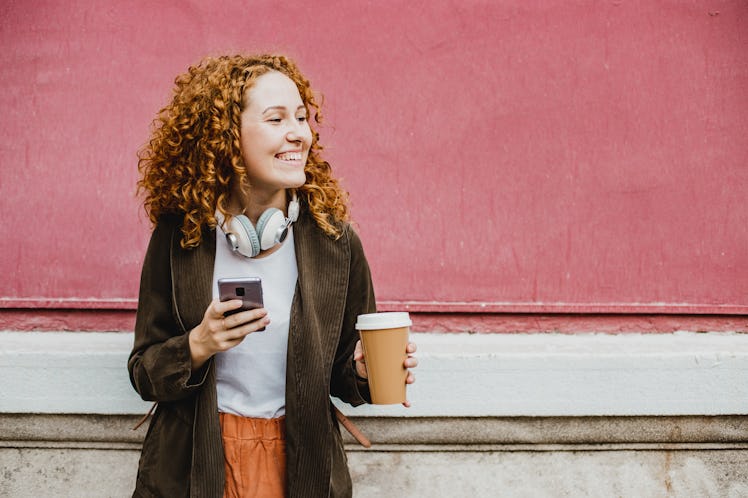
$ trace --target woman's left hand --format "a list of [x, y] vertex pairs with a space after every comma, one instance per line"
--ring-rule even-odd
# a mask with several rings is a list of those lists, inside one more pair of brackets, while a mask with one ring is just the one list
[[[413, 356], [417, 349], [416, 343], [409, 342], [406, 347], [406, 358], [404, 361], [404, 367], [408, 369], [406, 378], [406, 384], [411, 384], [415, 382], [415, 376], [409, 369], [414, 368], [418, 365], [417, 357]], [[360, 340], [358, 340], [355, 347], [354, 354], [357, 376], [368, 379], [368, 373], [363, 352], [363, 348]], [[406, 407], [411, 407], [410, 402], [406, 400], [403, 404]]]

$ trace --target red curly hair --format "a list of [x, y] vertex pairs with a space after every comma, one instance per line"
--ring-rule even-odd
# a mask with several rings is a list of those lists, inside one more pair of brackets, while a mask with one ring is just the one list
[[[138, 169], [142, 176], [138, 183], [138, 192], [145, 192], [144, 207], [153, 225], [163, 214], [176, 214], [183, 217], [181, 246], [192, 249], [201, 243], [204, 227], [215, 228], [217, 224], [215, 212], [220, 211], [228, 220], [231, 216], [227, 209], [233, 185], [248, 185], [247, 173], [241, 154], [240, 129], [244, 95], [257, 78], [270, 71], [278, 71], [290, 78], [296, 85], [308, 113], [317, 124], [321, 122], [321, 111], [308, 81], [289, 58], [278, 55], [236, 56], [207, 57], [175, 79], [174, 95], [170, 104], [160, 110], [154, 122], [150, 140], [138, 153]], [[320, 158], [319, 136], [310, 120], [312, 143], [305, 167], [306, 181], [297, 191], [300, 203], [308, 209], [320, 228], [332, 237], [341, 236], [341, 223], [348, 221], [347, 194], [332, 175], [330, 164]]]

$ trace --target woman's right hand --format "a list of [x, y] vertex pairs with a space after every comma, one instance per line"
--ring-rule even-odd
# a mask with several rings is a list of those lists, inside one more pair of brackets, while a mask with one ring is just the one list
[[193, 370], [200, 368], [206, 361], [216, 353], [230, 349], [238, 345], [249, 334], [265, 327], [270, 321], [264, 308], [260, 308], [241, 312], [228, 316], [223, 316], [226, 312], [240, 308], [242, 304], [241, 300], [233, 300], [222, 302], [215, 298], [205, 311], [202, 322], [190, 331], [188, 339], [190, 348]]

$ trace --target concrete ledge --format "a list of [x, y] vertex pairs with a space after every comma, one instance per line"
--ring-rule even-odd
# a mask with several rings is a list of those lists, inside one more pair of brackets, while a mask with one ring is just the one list
[[[736, 415], [748, 412], [748, 335], [729, 333], [684, 333], [641, 335], [489, 334], [419, 334], [412, 334], [419, 347], [417, 381], [409, 390], [412, 409], [396, 406], [342, 407], [347, 414], [362, 417], [533, 417]], [[82, 413], [124, 415], [144, 413], [150, 405], [140, 400], [129, 384], [125, 363], [132, 343], [132, 333], [0, 332], [0, 413]]]
[[[500, 447], [505, 452], [509, 446], [542, 449], [581, 446], [588, 448], [610, 449], [614, 447], [677, 447], [692, 448], [715, 447], [748, 448], [748, 416], [723, 416], [717, 417], [691, 416], [687, 417], [530, 417], [426, 418], [360, 417], [351, 419], [372, 439], [373, 451], [391, 450], [399, 445], [408, 451], [443, 450], [448, 447], [475, 450]], [[43, 447], [140, 448], [147, 425], [134, 432], [132, 428], [138, 420], [138, 416], [107, 415], [0, 414], [0, 447]], [[349, 450], [362, 450], [346, 431], [342, 431]]]

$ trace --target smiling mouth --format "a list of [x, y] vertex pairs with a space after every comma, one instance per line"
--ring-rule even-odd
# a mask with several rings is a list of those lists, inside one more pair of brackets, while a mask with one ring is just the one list
[[275, 157], [283, 161], [301, 161], [302, 159], [302, 153], [300, 152], [283, 152], [285, 153], [280, 153], [275, 155]]

